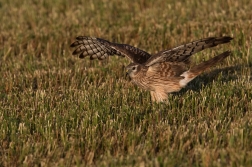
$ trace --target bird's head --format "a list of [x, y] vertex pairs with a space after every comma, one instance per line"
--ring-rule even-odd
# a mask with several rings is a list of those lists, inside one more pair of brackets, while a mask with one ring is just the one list
[[127, 73], [125, 74], [130, 76], [130, 78], [134, 78], [136, 75], [141, 69], [141, 65], [140, 64], [132, 63], [127, 66], [126, 67], [126, 71]]

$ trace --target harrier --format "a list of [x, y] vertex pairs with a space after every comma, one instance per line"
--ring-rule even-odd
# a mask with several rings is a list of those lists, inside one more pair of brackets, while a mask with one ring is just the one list
[[82, 58], [89, 56], [91, 60], [96, 59], [102, 60], [107, 58], [109, 56], [116, 55], [128, 58], [133, 62], [126, 67], [128, 75], [129, 75], [133, 83], [146, 90], [150, 91], [152, 100], [156, 102], [162, 102], [168, 99], [168, 93], [180, 91], [184, 87], [191, 81], [205, 70], [226, 58], [232, 52], [228, 51], [224, 52], [208, 60], [189, 68], [191, 55], [192, 55], [205, 49], [213, 47], [222, 44], [230, 42], [233, 38], [227, 36], [223, 37], [212, 37], [199, 40], [179, 46], [169, 50], [165, 50], [152, 55], [138, 48], [125, 44], [113, 43], [103, 39], [83, 36], [79, 36], [74, 43], [70, 45], [77, 48], [73, 51], [73, 55], [77, 55]]

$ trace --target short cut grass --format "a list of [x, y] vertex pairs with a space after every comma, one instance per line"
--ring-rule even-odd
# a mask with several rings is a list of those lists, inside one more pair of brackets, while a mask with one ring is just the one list
[[[251, 88], [252, 58], [251, 51], [252, 21], [252, 1], [248, 0], [232, 1], [207, 0], [203, 1], [142, 0], [138, 1], [96, 0], [77, 1], [59, 0], [22, 0], [0, 0], [0, 6], [0, 133], [0, 166], [165, 166], [252, 166], [252, 92]], [[199, 53], [192, 57], [193, 62], [197, 63], [227, 50], [232, 50], [232, 55], [219, 64], [198, 77], [179, 93], [169, 94], [168, 104], [151, 104], [149, 93], [141, 90], [128, 81], [125, 77], [125, 66], [130, 63], [127, 59], [114, 56], [107, 60], [103, 61], [84, 59], [79, 59], [71, 55], [72, 50], [69, 46], [73, 42], [75, 37], [80, 35], [99, 37], [111, 41], [133, 45], [152, 53], [198, 39], [213, 36], [231, 36], [235, 39], [229, 44], [222, 45]]]

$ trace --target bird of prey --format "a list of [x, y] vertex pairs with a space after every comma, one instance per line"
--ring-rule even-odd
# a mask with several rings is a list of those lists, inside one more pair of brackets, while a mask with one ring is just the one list
[[101, 60], [105, 59], [109, 56], [116, 55], [129, 58], [132, 62], [126, 67], [128, 75], [129, 75], [133, 83], [145, 90], [150, 91], [152, 101], [157, 102], [162, 102], [166, 101], [168, 97], [168, 93], [181, 91], [180, 90], [184, 87], [197, 76], [210, 67], [221, 61], [230, 55], [231, 51], [226, 51], [206, 61], [204, 61], [196, 65], [189, 68], [190, 64], [190, 57], [194, 54], [208, 48], [214, 47], [220, 44], [229, 43], [233, 38], [227, 36], [221, 37], [211, 37], [198, 40], [185, 44], [176, 47], [168, 50], [161, 51], [152, 55], [138, 48], [125, 44], [121, 44], [115, 43], [99, 38], [83, 36], [79, 36], [70, 46], [75, 48], [72, 55], [78, 55], [80, 59], [89, 56], [90, 60], [97, 59]]

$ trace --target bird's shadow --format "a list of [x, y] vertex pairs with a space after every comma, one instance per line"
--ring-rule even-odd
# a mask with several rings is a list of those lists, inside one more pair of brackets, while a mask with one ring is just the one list
[[[214, 80], [217, 80], [224, 83], [228, 82], [232, 80], [235, 80], [239, 78], [239, 75], [237, 74], [241, 73], [242, 67], [243, 66], [237, 65], [235, 66], [228, 67], [216, 69], [211, 71], [211, 72], [204, 73], [204, 74], [197, 77], [192, 81], [183, 89], [181, 91], [172, 93], [174, 95], [182, 95], [188, 91], [192, 90], [193, 91], [199, 92], [203, 87], [209, 84], [213, 83]], [[252, 77], [250, 74], [249, 79], [249, 81], [252, 81]], [[222, 75], [222, 77], [218, 77], [220, 76], [221, 73]], [[248, 68], [251, 68], [251, 66], [248, 66]]]

